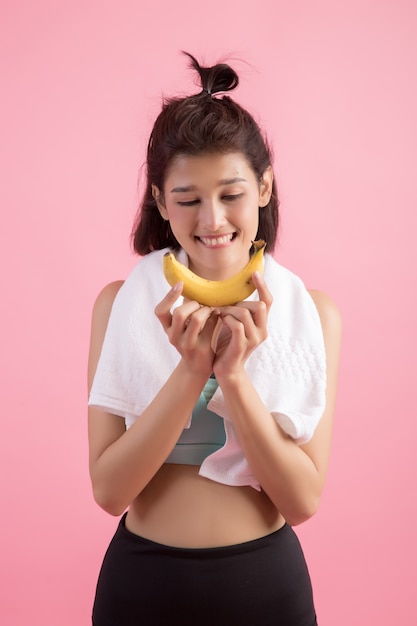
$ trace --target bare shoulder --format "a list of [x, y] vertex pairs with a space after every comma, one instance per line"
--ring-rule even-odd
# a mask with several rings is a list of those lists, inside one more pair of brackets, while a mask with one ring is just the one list
[[[101, 290], [96, 299], [93, 308], [91, 327], [90, 345], [88, 361], [88, 392], [90, 392], [103, 344], [113, 304], [116, 296], [125, 281], [120, 280], [109, 283]], [[122, 418], [108, 412], [97, 406], [88, 406], [88, 436], [89, 442], [90, 472], [93, 477], [96, 462], [102, 453], [114, 442], [122, 436], [125, 431], [125, 423]]]
[[[327, 399], [327, 405], [324, 417], [322, 421], [323, 426], [331, 421], [329, 416], [333, 416], [336, 396], [340, 355], [342, 338], [342, 321], [340, 312], [335, 302], [326, 293], [313, 289], [310, 293], [318, 311], [322, 327], [326, 355], [327, 387], [326, 393]], [[327, 415], [329, 419], [325, 417]]]
[[122, 280], [114, 281], [106, 285], [99, 293], [95, 301], [93, 311], [93, 318], [97, 317], [101, 318], [102, 316], [106, 318], [106, 325], [112, 308], [114, 300], [118, 292], [124, 283], [123, 279]]
[[324, 333], [328, 333], [340, 335], [342, 330], [342, 319], [340, 311], [338, 307], [332, 298], [324, 292], [319, 290], [309, 290], [309, 293], [313, 300], [319, 314]]
[[90, 388], [96, 369], [108, 323], [114, 300], [124, 281], [121, 280], [112, 282], [107, 285], [101, 290], [96, 299], [94, 304], [92, 316], [90, 343], [88, 366], [88, 380]]
[[340, 312], [336, 304], [330, 296], [320, 290], [309, 290], [318, 312], [321, 323], [326, 355], [326, 404], [323, 414], [312, 439], [301, 447], [312, 460], [318, 470], [324, 485], [329, 459], [338, 383], [338, 373], [341, 347], [342, 331], [342, 321]]
[[328, 390], [334, 385], [334, 392], [336, 389], [342, 338], [342, 319], [339, 309], [336, 304], [330, 296], [323, 292], [318, 290], [311, 290], [309, 292], [316, 306], [320, 319], [322, 328], [326, 354], [327, 370]]

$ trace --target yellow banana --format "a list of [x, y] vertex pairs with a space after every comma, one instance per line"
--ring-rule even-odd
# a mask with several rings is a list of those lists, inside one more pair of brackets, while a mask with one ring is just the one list
[[165, 253], [163, 260], [163, 270], [168, 283], [172, 286], [181, 281], [184, 285], [182, 295], [190, 300], [194, 300], [203, 305], [213, 307], [232, 305], [245, 299], [256, 289], [252, 281], [252, 276], [255, 271], [263, 272], [263, 254], [267, 243], [261, 239], [253, 242], [255, 250], [246, 266], [236, 275], [228, 279], [218, 281], [205, 279], [197, 275], [177, 260], [173, 253]]

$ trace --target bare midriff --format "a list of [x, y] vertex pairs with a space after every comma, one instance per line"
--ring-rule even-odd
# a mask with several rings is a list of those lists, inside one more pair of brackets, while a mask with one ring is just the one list
[[206, 548], [237, 544], [259, 538], [275, 531], [282, 527], [285, 521], [266, 494], [251, 487], [233, 487], [221, 484], [200, 476], [198, 466], [186, 465], [164, 464], [152, 480], [130, 506], [126, 520], [126, 526], [128, 530], [143, 537], [165, 545], [187, 548]]

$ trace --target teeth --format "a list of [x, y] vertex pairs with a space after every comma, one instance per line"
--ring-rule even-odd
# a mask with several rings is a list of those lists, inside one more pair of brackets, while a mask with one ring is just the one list
[[232, 240], [233, 234], [230, 234], [219, 237], [213, 238], [209, 238], [199, 237], [200, 240], [207, 246], [214, 246], [230, 242]]

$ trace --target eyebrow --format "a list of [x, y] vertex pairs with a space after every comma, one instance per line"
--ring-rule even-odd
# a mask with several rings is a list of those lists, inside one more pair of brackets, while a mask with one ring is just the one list
[[[239, 182], [247, 182], [246, 179], [240, 177], [236, 177], [234, 178], [226, 179], [222, 179], [218, 182], [218, 186], [222, 186], [229, 185]], [[187, 192], [194, 191], [198, 188], [194, 185], [189, 185], [191, 186], [184, 186], [176, 187], [171, 190], [171, 193], [182, 193]]]

